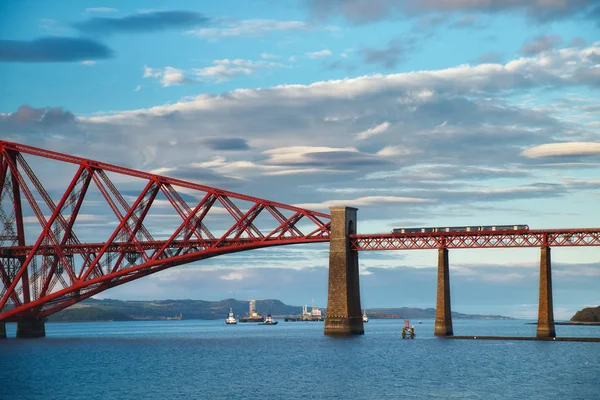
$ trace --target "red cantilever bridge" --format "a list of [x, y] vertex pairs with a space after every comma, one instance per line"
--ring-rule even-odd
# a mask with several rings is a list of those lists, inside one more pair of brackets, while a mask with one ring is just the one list
[[[356, 209], [345, 207], [331, 207], [331, 215], [176, 179], [15, 143], [0, 140], [0, 337], [5, 336], [5, 322], [18, 322], [17, 335], [21, 337], [45, 336], [44, 319], [50, 315], [105, 290], [172, 267], [230, 253], [273, 246], [309, 243], [330, 242], [329, 292], [325, 333], [362, 333], [357, 251], [384, 250], [439, 249], [436, 336], [452, 335], [448, 263], [448, 248], [540, 247], [542, 251], [540, 283], [540, 319], [544, 324], [542, 334], [553, 335], [550, 263], [550, 246], [600, 246], [600, 229], [538, 230], [356, 235]], [[113, 218], [112, 224], [95, 220], [98, 213]], [[61, 175], [68, 178], [60, 182]]]

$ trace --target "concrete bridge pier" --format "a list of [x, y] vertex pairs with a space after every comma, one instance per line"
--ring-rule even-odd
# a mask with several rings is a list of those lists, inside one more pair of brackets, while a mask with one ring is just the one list
[[351, 250], [348, 235], [356, 233], [357, 209], [343, 206], [330, 207], [331, 219], [330, 254], [329, 265], [328, 299], [324, 330], [325, 335], [343, 335], [364, 334], [360, 298], [358, 256], [358, 252]]
[[0, 339], [6, 339], [6, 326], [5, 322], [0, 322]]
[[539, 295], [538, 312], [538, 320], [536, 336], [538, 338], [552, 338], [556, 337], [555, 326], [553, 312], [552, 284], [551, 271], [551, 248], [546, 246], [541, 248], [540, 267]]
[[25, 319], [17, 322], [17, 330], [16, 334], [17, 338], [34, 338], [45, 337], [45, 324], [44, 320], [35, 319], [34, 317], [29, 319]]
[[437, 289], [436, 316], [434, 335], [442, 337], [453, 336], [453, 331], [451, 311], [450, 289], [449, 280], [449, 269], [448, 248], [440, 248], [438, 251], [438, 266]]

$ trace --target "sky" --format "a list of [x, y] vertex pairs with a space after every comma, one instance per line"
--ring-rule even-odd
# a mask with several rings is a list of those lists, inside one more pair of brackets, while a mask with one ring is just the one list
[[[275, 0], [203, 2], [191, 1], [84, 1], [7, 1], [0, 5], [0, 138], [182, 179], [326, 213], [333, 204], [358, 207], [358, 233], [382, 233], [400, 227], [528, 224], [533, 229], [600, 227], [600, 5], [595, 0]], [[288, 304], [326, 306], [328, 244], [279, 247], [235, 254], [174, 268], [102, 293], [99, 297], [126, 299], [279, 299]], [[539, 249], [450, 250], [452, 310], [533, 318], [537, 317]], [[437, 251], [360, 252], [362, 307], [435, 307]], [[600, 248], [555, 248], [552, 252], [555, 318], [568, 319], [580, 308], [600, 305]], [[115, 227], [108, 208], [89, 207], [76, 232], [83, 240], [103, 240]], [[53, 197], [59, 198], [75, 171], [63, 165], [27, 158]], [[176, 220], [165, 210], [146, 225], [156, 238], [168, 236]], [[115, 176], [115, 185], [134, 198], [143, 186]], [[27, 228], [32, 236], [37, 222], [32, 217]]]

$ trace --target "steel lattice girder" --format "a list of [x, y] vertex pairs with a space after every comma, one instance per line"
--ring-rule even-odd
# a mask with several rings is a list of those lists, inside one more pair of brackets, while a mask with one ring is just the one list
[[[328, 214], [317, 212], [185, 181], [134, 170], [14, 143], [0, 141], [0, 223], [3, 230], [0, 238], [0, 321], [17, 320], [25, 318], [42, 318], [104, 290], [168, 268], [224, 254], [273, 246], [329, 241], [330, 223]], [[74, 226], [91, 187], [96, 188], [117, 220], [116, 227], [105, 241], [93, 243], [80, 242], [74, 231]], [[58, 201], [54, 202], [22, 154], [73, 164], [78, 168]], [[144, 224], [158, 194], [163, 195], [167, 203], [180, 218], [179, 226], [167, 240], [156, 240]], [[146, 186], [130, 205], [105, 172], [137, 178]], [[216, 203], [234, 220], [225, 230], [224, 234], [214, 234], [206, 225], [205, 218]], [[42, 228], [34, 243], [25, 244], [21, 206], [27, 206]], [[177, 191], [183, 189], [202, 193], [200, 201], [191, 208]], [[268, 227], [259, 227], [256, 223], [258, 216], [270, 220]], [[249, 207], [246, 211], [242, 211], [235, 202], [242, 202]], [[52, 215], [44, 214], [39, 205], [44, 205]], [[81, 265], [74, 265], [73, 256], [81, 260]], [[70, 206], [70, 215], [65, 214]]]
[[458, 249], [463, 248], [504, 248], [527, 247], [562, 247], [585, 246], [600, 246], [600, 228], [588, 229], [539, 230], [519, 231], [492, 231], [437, 233], [388, 234], [350, 235], [352, 251], [407, 250], [450, 248]]

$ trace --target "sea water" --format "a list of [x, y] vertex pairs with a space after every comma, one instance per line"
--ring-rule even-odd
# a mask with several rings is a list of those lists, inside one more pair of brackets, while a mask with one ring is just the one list
[[[196, 320], [68, 323], [46, 323], [46, 337], [39, 339], [15, 339], [15, 324], [7, 324], [8, 339], [0, 341], [0, 399], [103, 399], [452, 399], [600, 399], [600, 343], [519, 341], [446, 340], [433, 337], [433, 320], [411, 321], [415, 326], [416, 340], [401, 339], [402, 320], [371, 320], [365, 324], [365, 335], [341, 338], [324, 336], [322, 322], [284, 322], [271, 326], [252, 324], [226, 325], [223, 321], [200, 321]], [[454, 334], [462, 335], [534, 336], [536, 327], [522, 320], [454, 320]], [[600, 337], [600, 326], [556, 326], [558, 336]]]

